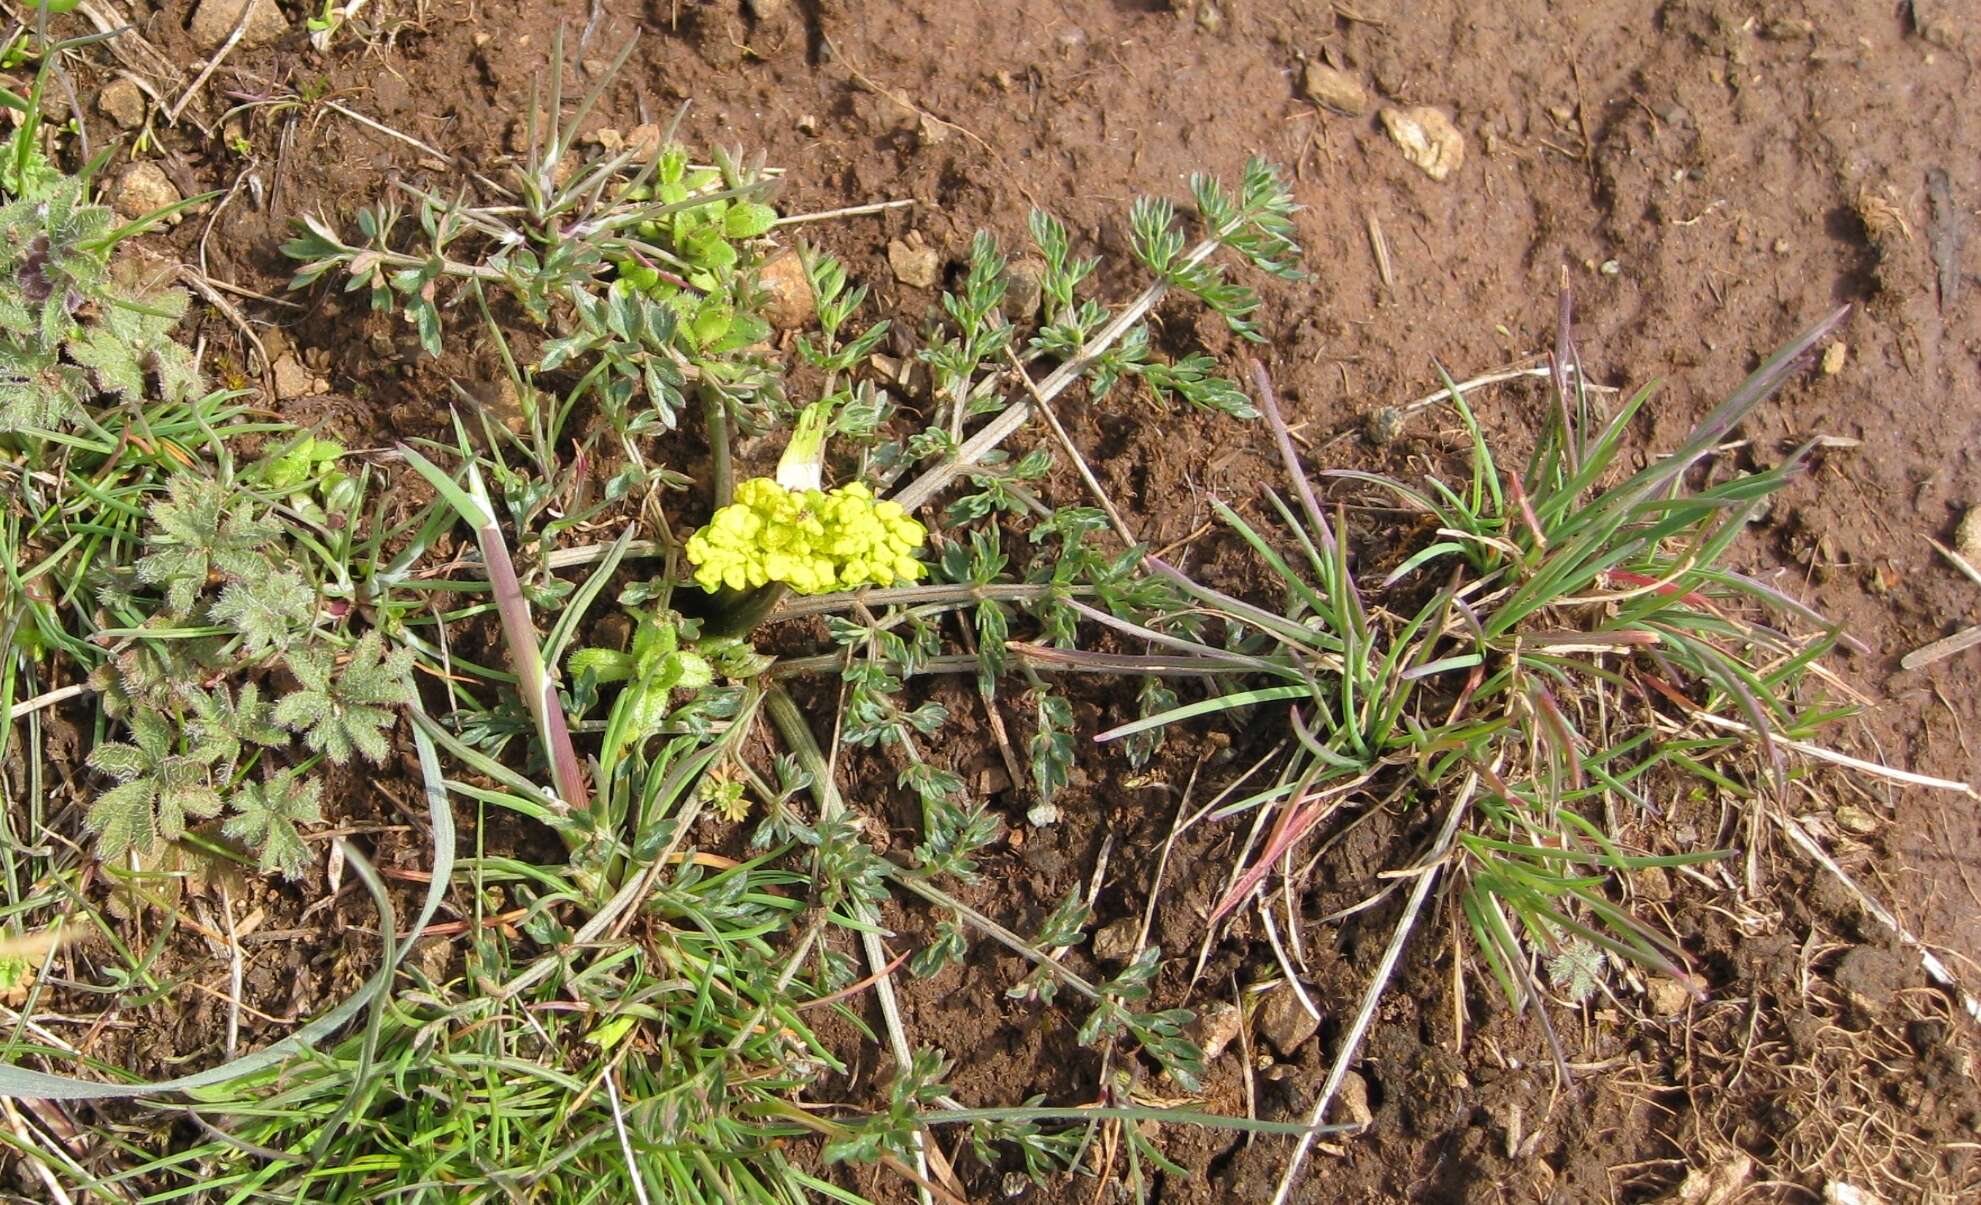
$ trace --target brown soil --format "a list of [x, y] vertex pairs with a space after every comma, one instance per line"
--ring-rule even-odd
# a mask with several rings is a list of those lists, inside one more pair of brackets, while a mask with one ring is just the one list
[[[1548, 348], [1563, 271], [1578, 295], [1578, 344], [1592, 377], [1619, 385], [1668, 378], [1637, 434], [1640, 449], [1668, 448], [1774, 344], [1842, 301], [1855, 305], [1838, 371], [1804, 377], [1746, 427], [1750, 463], [1811, 434], [1844, 437], [1777, 504], [1741, 554], [1845, 625], [1873, 651], [1839, 663], [1872, 704], [1835, 742], [1894, 764], [1965, 779], [1977, 773], [1964, 728], [1981, 720], [1973, 652], [1905, 673], [1897, 656], [1967, 623], [1981, 594], [1931, 549], [1981, 495], [1981, 254], [1964, 240], [1981, 197], [1981, 114], [1974, 105], [1980, 39], [1947, 3], [1378, 3], [1015, 0], [604, 4], [514, 4], [377, 0], [374, 41], [317, 56], [297, 28], [273, 48], [233, 52], [188, 113], [211, 126], [230, 98], [306, 89], [481, 167], [502, 162], [561, 20], [587, 73], [637, 31], [643, 38], [595, 121], [621, 130], [692, 101], [682, 131], [691, 144], [739, 145], [786, 169], [786, 213], [903, 196], [916, 206], [808, 229], [910, 323], [938, 298], [895, 281], [887, 242], [916, 231], [954, 265], [979, 227], [1021, 247], [1027, 208], [1049, 207], [1094, 251], [1125, 261], [1127, 202], [1142, 192], [1179, 196], [1191, 170], [1231, 177], [1254, 151], [1292, 168], [1313, 280], [1266, 289], [1267, 360], [1319, 462], [1421, 469], [1444, 443], [1425, 418], [1385, 448], [1361, 438], [1363, 414], [1428, 392], [1437, 361], [1464, 377]], [[1972, 1025], [1846, 893], [1777, 838], [1762, 851], [1762, 896], [1735, 899], [1676, 876], [1636, 902], [1671, 921], [1708, 980], [1710, 999], [1662, 1016], [1634, 989], [1555, 1018], [1577, 1084], [1557, 1086], [1539, 1027], [1502, 1009], [1476, 981], [1454, 1002], [1448, 925], [1422, 929], [1359, 1063], [1373, 1127], [1315, 1155], [1299, 1200], [1815, 1200], [1836, 1180], [1898, 1200], [1952, 1200], [1981, 1190]], [[300, 213], [345, 219], [397, 177], [453, 188], [447, 165], [326, 109], [309, 105], [251, 115], [245, 159], [189, 122], [161, 135], [165, 164], [184, 190], [240, 188], [216, 216], [190, 218], [165, 240], [218, 279], [277, 296], [288, 271], [276, 248]], [[1084, 759], [1062, 824], [1013, 838], [972, 902], [1023, 927], [1088, 879], [1112, 839], [1096, 922], [1140, 915], [1181, 792], [1201, 766], [1204, 791], [1265, 746], [1221, 737], [1175, 741], [1146, 777], [1101, 752]], [[1818, 814], [1810, 822], [1847, 868], [1972, 984], [1981, 984], [1980, 815], [1969, 798], [1874, 787], [1847, 796], [1876, 822], [1867, 836]], [[1099, 1066], [1054, 1012], [1003, 999], [1023, 967], [983, 944], [966, 967], [905, 988], [908, 1025], [958, 1056], [957, 1094], [971, 1101], [1094, 1100]], [[1272, 465], [1263, 428], [1155, 411], [1122, 395], [1068, 414], [1110, 492], [1157, 546], [1189, 538], [1206, 522], [1208, 495], [1242, 496]], [[304, 312], [243, 300], [247, 318], [332, 385], [313, 405], [358, 441], [429, 431], [465, 362], [422, 363], [406, 329], [319, 292]], [[1299, 933], [1325, 1024], [1290, 1050], [1230, 1051], [1212, 1067], [1210, 1107], [1303, 1119], [1397, 914], [1383, 908]], [[1243, 834], [1205, 829], [1173, 857], [1150, 939], [1169, 953], [1158, 999], [1202, 1006], [1275, 966], [1265, 932], [1250, 918], [1226, 932], [1185, 1000], [1206, 913]], [[1194, 1174], [1158, 1180], [1161, 1201], [1265, 1200], [1286, 1158], [1285, 1142], [1164, 1131], [1163, 1147]], [[1295, 895], [1305, 919], [1356, 903], [1421, 833], [1370, 827], [1323, 861]], [[1465, 135], [1464, 166], [1437, 183], [1402, 158], [1372, 108], [1437, 105]], [[1302, 63], [1325, 60], [1365, 83], [1372, 111], [1345, 117], [1302, 99]], [[953, 690], [953, 763], [968, 776], [998, 761], [973, 692]], [[1516, 447], [1537, 419], [1540, 394], [1515, 388], [1478, 395], [1484, 421]], [[169, 63], [198, 62], [176, 1], [136, 22]], [[1093, 733], [1118, 702], [1100, 691], [1079, 700], [1079, 731]], [[998, 1199], [1001, 1175], [961, 1158], [972, 1199]], [[212, 346], [248, 364], [236, 330], [214, 318], [204, 330]], [[1029, 1199], [1100, 1200], [1087, 1180]], [[890, 918], [911, 944], [929, 920], [908, 908]], [[1187, 554], [1215, 576], [1228, 556], [1207, 546]], [[869, 1061], [847, 1097], [864, 1099], [882, 1072]], [[1379, 224], [1394, 276], [1385, 284], [1371, 242]], [[860, 1176], [863, 1191], [896, 1193], [893, 1180]]]

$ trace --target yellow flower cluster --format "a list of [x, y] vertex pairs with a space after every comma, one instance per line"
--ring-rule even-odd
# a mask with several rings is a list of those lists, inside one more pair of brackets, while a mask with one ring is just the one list
[[753, 478], [736, 487], [734, 503], [718, 510], [708, 524], [687, 540], [687, 559], [696, 566], [695, 579], [708, 592], [745, 589], [783, 581], [799, 594], [816, 594], [918, 580], [925, 568], [913, 555], [924, 543], [927, 530], [894, 502], [876, 500], [871, 490], [858, 482], [830, 490], [791, 491], [770, 478]]

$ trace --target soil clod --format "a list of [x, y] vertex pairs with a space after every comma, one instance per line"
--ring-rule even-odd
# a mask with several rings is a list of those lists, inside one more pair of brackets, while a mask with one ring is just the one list
[[1367, 89], [1356, 76], [1316, 60], [1306, 65], [1303, 81], [1305, 94], [1318, 104], [1349, 117], [1360, 116], [1367, 112], [1369, 101]]

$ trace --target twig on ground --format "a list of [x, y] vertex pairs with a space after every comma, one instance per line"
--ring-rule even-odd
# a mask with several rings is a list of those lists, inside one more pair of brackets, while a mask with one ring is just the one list
[[[893, 495], [891, 499], [912, 513], [945, 488], [964, 468], [976, 463], [1027, 422], [1034, 406], [1029, 399], [1016, 399], [968, 439], [955, 454], [929, 469]], [[1028, 391], [1049, 403], [1074, 383], [1110, 348], [1147, 315], [1170, 289], [1167, 279], [1157, 279], [1076, 353], [1037, 383], [1028, 383]], [[1211, 256], [1222, 243], [1211, 237], [1200, 242], [1176, 263], [1173, 275], [1179, 278]]]
[[[844, 803], [833, 774], [807, 721], [782, 687], [772, 687], [765, 696], [765, 709], [770, 719], [802, 762], [814, 772], [813, 788], [818, 800], [822, 819], [844, 812]], [[862, 923], [860, 937], [873, 976], [873, 985], [888, 1035], [890, 1051], [902, 1070], [914, 1065], [912, 1055], [891, 974], [884, 973], [891, 963], [882, 943], [878, 910], [863, 901], [855, 903], [856, 916]], [[931, 1203], [926, 1132], [919, 1128], [914, 1131], [916, 1170], [920, 1176], [917, 1188], [922, 1205]]]
[[1933, 641], [1914, 650], [1901, 658], [1900, 668], [1907, 671], [1915, 670], [1948, 658], [1981, 643], [1981, 625], [1972, 625], [1952, 635]]
[[1395, 292], [1395, 281], [1388, 242], [1377, 214], [1372, 210], [1367, 215], [1367, 227], [1369, 239], [1379, 272], [1380, 277], [1386, 290]]
[[249, 21], [258, 11], [257, 5], [244, 1], [232, 27], [223, 43], [210, 57], [202, 69], [166, 113], [168, 125], [176, 125], [180, 114], [242, 39]]
[[1930, 537], [1922, 537], [1937, 551], [1975, 584], [1981, 585], [1981, 569], [1978, 569], [1959, 552]]
[[392, 128], [332, 100], [325, 100], [320, 102], [324, 107], [376, 132], [396, 140], [430, 155], [444, 164], [451, 162], [450, 157], [444, 152], [419, 139]]
[[261, 372], [270, 397], [275, 397], [272, 385], [272, 362], [263, 343], [238, 309], [219, 294], [203, 274], [189, 266], [181, 266], [179, 278], [189, 285], [241, 332], [259, 357]]
[[219, 883], [221, 902], [229, 955], [229, 987], [225, 1055], [230, 1060], [235, 1057], [238, 1049], [244, 973], [244, 959], [232, 907], [231, 894], [224, 878]]
[[774, 229], [802, 224], [884, 212], [899, 208], [911, 207], [917, 203], [913, 198], [907, 198], [850, 206], [829, 210], [782, 216], [773, 223]]
[[[128, 68], [128, 76], [156, 102], [163, 104], [162, 87], [157, 81], [182, 79], [184, 73], [119, 15], [92, 0], [84, 0], [76, 8], [100, 34], [115, 34], [106, 42], [111, 54]], [[203, 124], [195, 121], [205, 133], [210, 133]]]
[[[858, 994], [882, 979], [890, 976], [911, 956], [912, 950], [904, 950], [883, 967], [864, 978], [826, 995], [805, 1001], [796, 1005], [794, 1011], [802, 1012], [808, 1009], [829, 1005]], [[780, 987], [789, 982], [785, 980]]]
[[1298, 1002], [1314, 1021], [1319, 1022], [1323, 1020], [1322, 1014], [1301, 984], [1299, 972], [1288, 956], [1279, 934], [1277, 925], [1272, 916], [1272, 907], [1270, 898], [1261, 897], [1257, 901], [1258, 912], [1265, 928], [1271, 948], [1289, 986]]
[[1003, 350], [1011, 368], [1031, 396], [1033, 405], [1046, 420], [1055, 438], [1072, 462], [1091, 495], [1105, 512], [1116, 532], [1128, 547], [1134, 547], [1139, 542], [1099, 482], [1076, 445], [1052, 409], [1049, 400], [1041, 392], [1016, 354], [1008, 346]]
[[[1822, 761], [1856, 770], [1872, 776], [1907, 785], [1954, 792], [1981, 801], [1981, 793], [1968, 783], [1902, 770], [1776, 734], [1772, 739], [1776, 745]], [[1720, 728], [1753, 736], [1758, 735], [1753, 728], [1743, 722], [1726, 717], [1695, 711], [1689, 718]], [[1662, 725], [1677, 728], [1670, 720], [1661, 720]]]
[[1468, 774], [1443, 823], [1433, 846], [1421, 863], [1422, 869], [1391, 939], [1380, 960], [1356, 1016], [1343, 1036], [1330, 1072], [1308, 1120], [1310, 1131], [1301, 1137], [1273, 1196], [1273, 1205], [1285, 1205], [1317, 1132], [1324, 1122], [1327, 1109], [1342, 1084], [1377, 1009], [1423, 905], [1436, 881], [1479, 780], [1477, 773]]
[[1793, 844], [1832, 875], [1858, 902], [1867, 913], [1890, 930], [1902, 943], [1915, 951], [1929, 977], [1955, 996], [1972, 1021], [1981, 1024], [1981, 1000], [1968, 992], [1946, 964], [1928, 949], [1888, 910], [1854, 881], [1816, 841], [1777, 806], [1768, 806], [1767, 813]]
[[49, 691], [14, 704], [9, 711], [8, 721], [17, 721], [35, 712], [66, 700], [89, 692], [92, 688], [86, 683], [76, 683]]
[[[31, 1151], [48, 1148], [36, 1141], [36, 1134], [26, 1123], [10, 1098], [0, 1097], [0, 1108], [4, 1108], [9, 1125], [25, 1150]], [[25, 1161], [32, 1167], [51, 1194], [50, 1201], [58, 1205], [72, 1205], [72, 1200], [50, 1170], [40, 1160], [30, 1156]], [[71, 1169], [80, 1172], [71, 1162]], [[58, 1152], [65, 1162], [69, 1161]]]
[[640, 1205], [651, 1205], [639, 1166], [635, 1158], [623, 1115], [623, 1111], [616, 1085], [616, 1077], [613, 1067], [608, 1066], [603, 1077], [611, 1115], [615, 1131], [626, 1165], [628, 1175]]

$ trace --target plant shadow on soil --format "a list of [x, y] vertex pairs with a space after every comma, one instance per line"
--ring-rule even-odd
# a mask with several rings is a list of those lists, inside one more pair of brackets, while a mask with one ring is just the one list
[[[906, 196], [915, 207], [806, 229], [911, 325], [938, 300], [889, 271], [888, 242], [917, 231], [954, 264], [979, 226], [1020, 247], [1025, 209], [1042, 203], [1118, 268], [1126, 261], [1125, 203], [1136, 192], [1177, 193], [1188, 170], [1230, 174], [1254, 150], [1290, 165], [1315, 281], [1266, 288], [1267, 357], [1315, 461], [1410, 475], [1437, 464], [1458, 446], [1429, 414], [1384, 446], [1362, 438], [1362, 414], [1430, 391], [1433, 362], [1484, 371], [1551, 345], [1553, 285], [1565, 264], [1581, 293], [1579, 343], [1596, 380], [1674, 379], [1636, 432], [1639, 449], [1667, 448], [1778, 339], [1840, 298], [1859, 304], [1841, 372], [1803, 379], [1747, 424], [1750, 464], [1809, 433], [1852, 438], [1782, 496], [1741, 552], [1874, 648], [1842, 669], [1876, 703], [1843, 739], [1856, 750], [1957, 778], [1975, 773], [1964, 732], [1981, 721], [1981, 682], [1957, 660], [1902, 674], [1895, 657], [1965, 621], [1976, 597], [1929, 549], [1981, 495], [1981, 309], [1957, 231], [1981, 195], [1981, 115], [1963, 101], [1981, 45], [1939, 46], [1887, 5], [1836, 18], [1797, 3], [1765, 21], [1711, 0], [1492, 5], [1145, 4], [1141, 3], [614, 4], [572, 56], [586, 70], [637, 29], [643, 42], [591, 124], [623, 130], [692, 102], [681, 133], [692, 145], [737, 144], [787, 169], [786, 213]], [[1899, 1199], [1954, 1199], [1978, 1186], [1973, 1026], [1833, 881], [1776, 840], [1761, 851], [1761, 894], [1739, 899], [1681, 874], [1637, 886], [1636, 904], [1678, 933], [1710, 995], [1662, 1016], [1632, 984], [1555, 1019], [1578, 1079], [1558, 1087], [1539, 1027], [1506, 1011], [1476, 971], [1453, 999], [1450, 917], [1439, 910], [1400, 968], [1360, 1063], [1372, 1125], [1315, 1157], [1297, 1200], [1656, 1200], [1709, 1173], [1808, 1200], [1835, 1178]], [[959, 681], [930, 687], [957, 718], [942, 744], [947, 764], [991, 794], [1013, 831], [966, 900], [1024, 930], [1108, 859], [1094, 924], [1140, 915], [1183, 791], [1205, 799], [1279, 739], [1264, 728], [1179, 733], [1141, 774], [1101, 748], [1082, 756], [1055, 827], [1027, 829], [976, 694]], [[376, 46], [311, 55], [299, 37], [229, 56], [209, 95], [313, 87], [476, 166], [503, 161], [557, 25], [586, 29], [590, 5], [527, 4], [515, 11], [380, 2]], [[259, 177], [262, 204], [243, 196], [163, 239], [219, 279], [278, 296], [289, 268], [274, 251], [298, 214], [346, 216], [397, 177], [450, 189], [449, 166], [326, 111], [250, 115], [248, 163], [186, 125], [159, 135], [186, 192]], [[1212, 1064], [1207, 1107], [1303, 1120], [1397, 914], [1394, 901], [1326, 925], [1420, 847], [1420, 821], [1387, 813], [1343, 841], [1290, 894], [1321, 1027], [1283, 1051], [1262, 1037]], [[1066, 413], [1103, 484], [1153, 546], [1174, 546], [1206, 578], [1242, 593], [1262, 580], [1236, 543], [1208, 531], [1207, 495], [1238, 499], [1275, 472], [1263, 428], [1149, 410], [1122, 395]], [[488, 380], [490, 365], [465, 346], [427, 362], [398, 319], [320, 290], [301, 312], [244, 302], [276, 356], [295, 356], [329, 391], [287, 400], [359, 447], [443, 431], [449, 379]], [[1018, 960], [979, 942], [966, 965], [903, 987], [907, 1026], [959, 1059], [953, 1085], [969, 1101], [1092, 1100], [1099, 1066], [1061, 1016], [1002, 996], [1025, 972]], [[1876, 824], [1863, 834], [1814, 818], [1840, 860], [1975, 982], [1981, 949], [1981, 817], [1940, 797], [1838, 785]], [[1156, 1000], [1202, 1006], [1275, 967], [1267, 935], [1249, 912], [1221, 933], [1187, 1002], [1189, 971], [1243, 833], [1207, 824], [1174, 850], [1149, 939], [1168, 955]], [[248, 1004], [277, 1018], [309, 1011], [366, 973], [362, 895], [309, 914], [292, 894], [263, 888], [268, 948], [250, 951]], [[1357, 75], [1381, 101], [1444, 106], [1468, 137], [1462, 172], [1436, 184], [1405, 163], [1372, 115], [1346, 118], [1300, 99], [1301, 61], [1325, 59]], [[1166, 1129], [1163, 1149], [1198, 1175], [1159, 1182], [1163, 1202], [1267, 1199], [1287, 1154], [1284, 1141]], [[917, 814], [880, 754], [850, 753], [845, 781], [882, 841], [912, 842]], [[216, 1013], [134, 1017], [102, 1054], [211, 1052]], [[343, 795], [344, 820], [374, 827], [416, 823], [416, 770]], [[1517, 385], [1477, 396], [1483, 422], [1517, 454], [1541, 395]], [[830, 1087], [854, 1105], [873, 1103], [889, 1070], [839, 1032], [855, 1074]], [[1078, 733], [1089, 736], [1122, 714], [1109, 684], [1071, 684]], [[171, 3], [138, 28], [174, 62], [198, 59]], [[1679, 800], [1663, 823], [1730, 841], [1716, 806]], [[382, 867], [419, 870], [419, 842], [386, 831], [371, 838]], [[999, 1196], [1001, 1172], [960, 1159], [973, 1200]], [[930, 918], [899, 906], [885, 918], [911, 946]], [[210, 317], [203, 334], [245, 364], [234, 328]], [[1368, 564], [1395, 556], [1372, 528], [1356, 532]], [[1866, 197], [1888, 197], [1903, 230], [1869, 220]], [[1098, 1200], [1081, 1180], [1027, 1199]], [[862, 1171], [853, 1186], [888, 1199], [899, 1182]], [[1049, 495], [1079, 502], [1080, 483], [1062, 464]], [[1373, 222], [1388, 243], [1393, 287], [1369, 250]], [[1949, 175], [1953, 207], [1929, 198], [1929, 169]], [[705, 451], [685, 435], [664, 451], [687, 464]], [[540, 842], [521, 831], [483, 834], [492, 846]], [[211, 969], [206, 948], [188, 946], [188, 974]], [[818, 648], [817, 631], [778, 636]]]

